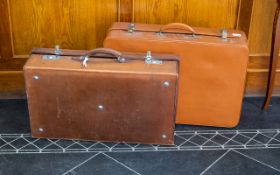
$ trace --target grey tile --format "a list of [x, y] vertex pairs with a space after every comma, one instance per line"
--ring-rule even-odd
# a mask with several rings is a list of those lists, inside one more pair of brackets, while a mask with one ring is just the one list
[[276, 139], [280, 141], [280, 134], [279, 132], [275, 138]]
[[264, 144], [260, 142], [255, 140], [252, 140], [245, 146], [250, 147], [265, 147], [265, 144]]
[[136, 173], [122, 165], [120, 161], [119, 163], [108, 157], [103, 154], [100, 154], [86, 162], [73, 170], [70, 172], [66, 174], [69, 175], [135, 175]]
[[41, 151], [46, 152], [61, 152], [64, 150], [62, 148], [57, 145], [53, 144], [52, 144], [48, 146]]
[[9, 144], [5, 144], [7, 145], [2, 145], [4, 146], [0, 147], [0, 153], [3, 152], [16, 152], [16, 149], [10, 145]]
[[267, 142], [271, 139], [268, 137], [264, 136], [260, 134], [258, 134], [255, 138], [254, 136], [254, 140], [255, 140], [264, 144], [269, 143]]
[[204, 138], [198, 135], [197, 135], [193, 137], [188, 141], [190, 141], [196, 144], [201, 145], [207, 141], [209, 139], [205, 138]]
[[110, 148], [106, 147], [107, 146], [101, 143], [97, 143], [88, 148], [91, 152], [92, 150], [97, 151], [108, 151], [109, 149]]
[[180, 146], [182, 147], [198, 147], [200, 146], [191, 142], [188, 141], [186, 142], [185, 143]]
[[74, 144], [74, 142], [70, 140], [60, 140], [55, 143], [63, 148], [66, 148]]
[[280, 149], [250, 149], [246, 150], [240, 150], [238, 151], [253, 158], [263, 162], [272, 166], [278, 169], [280, 169]]
[[272, 139], [269, 143], [270, 146], [280, 146], [280, 140], [278, 140]]
[[92, 146], [98, 142], [92, 141], [79, 141], [80, 144], [87, 148], [91, 147]]
[[257, 162], [237, 153], [232, 151], [230, 151], [230, 152], [214, 164], [206, 171], [205, 171], [204, 175], [246, 175], [250, 174], [263, 175], [275, 175], [279, 174], [279, 172], [258, 162]]
[[44, 175], [48, 175], [53, 174], [51, 175], [61, 174], [66, 171], [79, 164], [93, 155], [94, 154], [81, 154], [75, 153], [77, 154], [14, 154], [0, 155], [0, 174], [7, 175], [39, 175], [37, 174]]
[[0, 133], [30, 133], [29, 120], [28, 114], [27, 101], [25, 100], [0, 100]]
[[233, 140], [239, 143], [244, 144], [246, 143], [251, 139], [242, 135], [237, 135], [237, 136], [233, 138]]
[[178, 134], [178, 138], [179, 137], [186, 140], [190, 139], [193, 135], [193, 133], [189, 133], [185, 134]]
[[215, 137], [210, 140], [218, 144], [223, 145], [230, 139], [227, 139], [227, 138], [220, 136], [222, 135], [216, 135]]
[[73, 144], [66, 149], [69, 151], [73, 151], [77, 150], [82, 151], [86, 151], [84, 150], [88, 149], [83, 146], [77, 143], [75, 143]]
[[36, 141], [34, 143], [32, 143], [40, 148], [43, 148], [51, 144], [52, 144], [52, 142], [46, 139], [40, 139]]
[[226, 151], [172, 151], [170, 152], [145, 152], [123, 153], [106, 153], [110, 156], [119, 161], [123, 163], [127, 166], [133, 169], [139, 173], [145, 175], [165, 175], [198, 174], [201, 172], [215, 160], [222, 155]]
[[177, 136], [174, 136], [174, 144], [178, 146], [182, 144], [184, 141], [185, 143], [185, 139], [183, 139]]
[[19, 149], [19, 152], [39, 152], [40, 150], [35, 146], [31, 144], [29, 144], [23, 147], [24, 148]]
[[114, 146], [112, 150], [115, 151], [123, 151], [121, 150], [125, 151], [123, 150], [131, 151], [132, 150], [132, 146], [129, 145], [125, 143], [119, 143], [118, 145]]
[[18, 149], [28, 144], [29, 142], [23, 139], [24, 138], [20, 138], [12, 142], [12, 145], [17, 149]]
[[154, 145], [146, 144], [137, 144], [139, 145], [135, 146], [135, 150], [154, 150], [156, 149], [152, 146]]

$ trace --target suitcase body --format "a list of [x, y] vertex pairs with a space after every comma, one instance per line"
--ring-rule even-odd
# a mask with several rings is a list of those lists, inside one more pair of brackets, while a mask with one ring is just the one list
[[112, 48], [122, 51], [143, 52], [141, 51], [150, 50], [154, 52], [174, 54], [180, 57], [180, 75], [176, 121], [177, 124], [187, 124], [226, 127], [233, 127], [237, 125], [239, 121], [241, 109], [245, 83], [248, 58], [248, 49], [246, 36], [243, 32], [232, 30], [223, 30], [203, 28], [192, 28], [183, 24], [174, 23], [163, 26], [161, 25], [114, 23], [110, 29], [104, 42], [104, 47]]
[[[87, 67], [82, 68], [82, 63], [85, 67], [85, 61], [80, 61], [85, 58], [75, 56], [86, 54], [81, 51], [77, 52], [73, 51], [62, 50], [59, 57], [49, 55], [54, 50], [44, 49], [35, 49], [24, 67], [24, 71], [28, 101], [29, 112], [32, 131], [32, 136], [40, 138], [76, 139], [87, 140], [107, 141], [137, 143], [161, 144], [168, 145], [173, 144], [174, 127], [178, 72], [177, 61], [165, 61], [161, 64], [146, 64], [144, 60], [138, 60], [144, 57], [140, 54], [137, 55], [129, 54], [135, 58], [123, 63], [118, 62], [115, 58], [103, 58], [103, 56], [108, 56], [107, 50], [103, 53], [104, 49], [101, 49], [101, 58], [90, 58], [87, 56], [88, 62], [86, 63]], [[100, 51], [94, 51], [98, 55]], [[127, 59], [124, 55], [121, 57]]]

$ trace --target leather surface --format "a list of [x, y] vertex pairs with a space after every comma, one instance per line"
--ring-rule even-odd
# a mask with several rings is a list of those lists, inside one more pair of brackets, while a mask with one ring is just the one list
[[[176, 61], [166, 61], [160, 65], [151, 65], [145, 64], [143, 60], [130, 60], [126, 63], [119, 63], [114, 59], [92, 58], [85, 69], [81, 67], [81, 61], [73, 60], [71, 56], [62, 56], [56, 60], [43, 60], [41, 54], [32, 54], [24, 67], [24, 72], [28, 99], [28, 103], [32, 133], [33, 137], [40, 137], [90, 140], [138, 143], [161, 144], [169, 145], [173, 143], [175, 113], [178, 72]], [[166, 80], [169, 82], [169, 86], [164, 88], [163, 84]], [[40, 80], [34, 80], [33, 76], [38, 76]], [[99, 104], [103, 106], [103, 111], [98, 108]]]
[[265, 100], [262, 108], [264, 109], [262, 110], [266, 110], [268, 107], [269, 106], [273, 91], [273, 87], [275, 82], [277, 67], [279, 54], [280, 42], [280, 1], [278, 0], [278, 7], [275, 14], [275, 19], [273, 28], [271, 49], [270, 60], [269, 76], [268, 77], [267, 88]]
[[229, 30], [228, 36], [228, 40], [223, 40], [220, 36], [218, 29], [197, 28], [193, 28], [196, 33], [196, 37], [187, 34], [183, 34], [177, 30], [162, 34], [157, 33], [163, 27], [159, 25], [135, 24], [135, 32], [130, 33], [125, 30], [125, 26], [128, 26], [128, 23], [114, 23], [108, 32], [104, 44], [105, 47], [123, 51], [140, 52], [144, 52], [148, 50], [158, 53], [174, 54], [180, 57], [180, 69], [179, 92], [176, 120], [176, 124], [187, 124], [213, 126], [228, 127], [233, 127], [237, 125], [239, 121], [243, 94], [244, 90], [249, 51], [248, 50], [246, 35], [241, 31]]

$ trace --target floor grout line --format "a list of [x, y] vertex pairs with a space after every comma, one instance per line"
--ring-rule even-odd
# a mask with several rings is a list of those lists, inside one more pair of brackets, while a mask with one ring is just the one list
[[279, 140], [276, 138], [275, 137], [276, 137], [280, 134], [278, 133], [273, 136], [273, 137], [269, 137], [265, 135], [262, 133], [259, 134], [262, 135], [265, 137], [271, 139], [266, 143], [268, 143], [272, 140], [274, 139], [275, 140], [279, 142], [280, 142], [280, 140]]
[[210, 163], [210, 167], [209, 165], [205, 170], [200, 173], [200, 175], [202, 175], [206, 172], [218, 162], [232, 150], [227, 150], [224, 154], [217, 159], [211, 164]]
[[261, 164], [274, 170], [280, 172], [280, 170], [270, 165], [260, 161], [252, 157], [240, 152], [236, 150], [233, 150], [233, 152], [237, 153], [245, 157], [257, 162]]
[[236, 137], [238, 137], [236, 136], [240, 134], [237, 132], [236, 132], [234, 136], [231, 138], [228, 137], [222, 134], [219, 135], [224, 138], [229, 139], [225, 144], [230, 143], [228, 142], [232, 141], [240, 145], [244, 145], [240, 142], [233, 139]]
[[190, 138], [186, 139], [183, 137], [179, 135], [176, 136], [184, 140], [186, 140], [177, 146], [182, 146], [183, 145], [189, 141], [191, 141], [189, 140], [193, 138], [197, 135], [193, 134]]
[[254, 139], [258, 136], [259, 133], [258, 132], [253, 134], [256, 134], [252, 137], [249, 137], [241, 133], [240, 134], [240, 135], [249, 139], [245, 144], [246, 145], [250, 143], [252, 141], [258, 142], [259, 144], [263, 144], [263, 143], [257, 140]]
[[[210, 139], [207, 138], [201, 135], [199, 136], [205, 139], [208, 139], [208, 141], [210, 141], [222, 147], [223, 145], [212, 140], [214, 137], [218, 136], [220, 134], [215, 134], [213, 138], [211, 137]], [[203, 145], [202, 144], [202, 146], [203, 146]]]
[[127, 166], [121, 162], [108, 155], [104, 153], [102, 153], [103, 155], [109, 158], [119, 164], [126, 168], [134, 173], [138, 175], [142, 175], [141, 174], [131, 168]]
[[99, 153], [101, 152], [97, 153], [84, 161], [74, 167], [67, 171], [62, 174], [65, 175], [69, 173], [75, 169], [86, 163], [100, 154], [102, 153]]
[[[211, 141], [214, 143], [211, 139], [212, 139], [218, 135], [216, 134], [215, 134], [210, 138], [209, 139], [203, 136], [199, 135], [199, 136], [205, 138], [203, 139], [208, 139], [208, 140], [204, 142], [201, 146], [203, 146]], [[218, 145], [219, 145], [219, 144], [218, 143]]]

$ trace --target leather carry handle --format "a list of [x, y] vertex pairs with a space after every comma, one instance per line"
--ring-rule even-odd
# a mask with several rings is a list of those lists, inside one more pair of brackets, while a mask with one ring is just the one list
[[103, 57], [110, 58], [115, 58], [121, 63], [125, 62], [125, 60], [122, 56], [121, 52], [111, 49], [107, 48], [106, 48], [95, 48], [97, 49], [90, 50], [90, 51], [86, 53], [87, 54], [83, 56], [84, 58], [82, 65], [82, 67], [87, 67], [87, 61], [88, 61], [90, 57], [101, 58], [99, 57], [105, 58]]
[[94, 58], [94, 56], [103, 57], [113, 57], [118, 58], [122, 56], [121, 52], [111, 49], [107, 48], [98, 48], [88, 51], [84, 57], [89, 57], [93, 56]]
[[197, 33], [195, 31], [191, 26], [181, 23], [171, 23], [167, 24], [161, 27], [160, 30], [161, 33], [168, 32], [170, 30], [178, 30], [185, 31], [185, 32], [193, 34], [193, 35]]
[[278, 7], [276, 11], [274, 24], [273, 28], [272, 39], [272, 45], [270, 59], [269, 75], [268, 78], [266, 95], [264, 103], [262, 109], [265, 110], [268, 108], [272, 95], [274, 83], [275, 83], [275, 79], [276, 75], [278, 58], [279, 57], [280, 39], [280, 0], [278, 0]]

